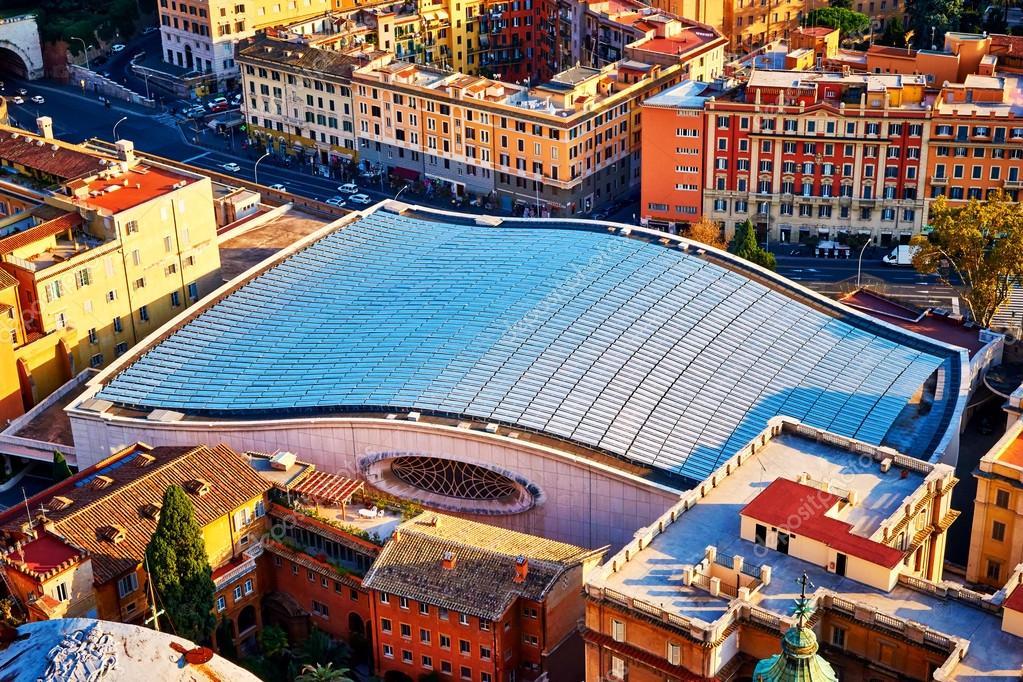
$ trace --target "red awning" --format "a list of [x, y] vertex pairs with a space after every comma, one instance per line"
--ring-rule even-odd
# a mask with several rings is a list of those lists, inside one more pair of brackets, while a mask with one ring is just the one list
[[309, 497], [323, 504], [336, 506], [346, 504], [350, 501], [351, 497], [362, 488], [363, 483], [349, 478], [316, 470], [314, 470], [295, 485], [291, 491], [297, 494]]
[[394, 167], [392, 173], [398, 177], [412, 181], [417, 181], [420, 176], [420, 172], [400, 167]]

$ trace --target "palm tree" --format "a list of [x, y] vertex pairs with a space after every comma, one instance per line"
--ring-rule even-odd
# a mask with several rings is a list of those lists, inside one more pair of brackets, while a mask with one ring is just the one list
[[318, 664], [314, 666], [309, 664], [303, 666], [301, 674], [295, 678], [295, 682], [355, 682], [350, 676], [348, 668], [339, 668], [335, 670], [332, 663], [328, 663], [325, 665]]

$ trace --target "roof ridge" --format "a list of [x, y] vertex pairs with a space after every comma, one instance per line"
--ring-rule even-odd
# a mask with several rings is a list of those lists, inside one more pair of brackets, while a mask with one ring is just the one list
[[[476, 545], [439, 535], [434, 535], [416, 530], [409, 533], [418, 537], [474, 550], [491, 556], [505, 558], [514, 562], [519, 556], [523, 556], [531, 563], [538, 563], [552, 569], [564, 569], [564, 564], [570, 560], [574, 563], [575, 554], [568, 560], [556, 560], [530, 556], [523, 554], [513, 554], [495, 549], [495, 548]], [[496, 530], [506, 531], [506, 529], [494, 526]], [[528, 536], [534, 538], [547, 539], [540, 536]]]

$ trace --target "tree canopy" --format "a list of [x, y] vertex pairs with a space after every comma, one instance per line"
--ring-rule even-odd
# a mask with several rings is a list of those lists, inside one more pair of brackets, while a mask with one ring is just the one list
[[803, 26], [821, 26], [839, 29], [842, 37], [853, 36], [864, 33], [870, 27], [870, 19], [866, 14], [842, 7], [830, 6], [816, 8], [807, 14], [803, 20]]
[[944, 43], [944, 35], [948, 30], [958, 30], [960, 17], [963, 10], [963, 0], [908, 0], [906, 16], [909, 17], [909, 24], [906, 28], [913, 31], [913, 46], [919, 49], [930, 49], [932, 45], [932, 28], [933, 30], [933, 44], [940, 49]]
[[737, 227], [734, 235], [728, 246], [728, 251], [738, 256], [761, 266], [772, 270], [776, 270], [776, 260], [774, 255], [759, 246], [754, 227], [748, 218]]
[[54, 450], [52, 466], [52, 480], [56, 483], [64, 480], [72, 476], [72, 473], [64, 455], [60, 450]]
[[172, 485], [165, 491], [157, 528], [146, 549], [149, 575], [159, 601], [176, 634], [196, 642], [206, 642], [216, 626], [216, 619], [212, 611], [215, 589], [201, 529], [195, 519], [193, 506], [187, 494], [180, 486]]
[[887, 21], [881, 35], [876, 41], [878, 44], [893, 47], [906, 47], [906, 31], [900, 17], [897, 15]]
[[919, 247], [913, 258], [913, 265], [919, 272], [936, 275], [941, 281], [955, 289], [965, 303], [974, 321], [985, 327], [989, 325], [999, 306], [1009, 298], [1013, 284], [1023, 283], [1023, 207], [1000, 192], [985, 201], [972, 200], [962, 207], [951, 207], [942, 195], [930, 207], [930, 233], [913, 237], [912, 244]]
[[686, 234], [688, 238], [719, 249], [723, 250], [727, 248], [727, 244], [720, 236], [721, 229], [718, 224], [707, 218], [702, 218], [701, 220], [691, 225]]

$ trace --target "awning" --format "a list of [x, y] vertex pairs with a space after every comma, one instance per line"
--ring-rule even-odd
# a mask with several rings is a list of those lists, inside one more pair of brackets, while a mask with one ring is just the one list
[[394, 167], [391, 172], [398, 177], [412, 181], [418, 181], [420, 174], [418, 171], [408, 169], [400, 167]]
[[292, 488], [291, 492], [311, 498], [319, 503], [331, 506], [339, 506], [346, 505], [354, 494], [363, 488], [363, 482], [317, 470], [313, 470]]

